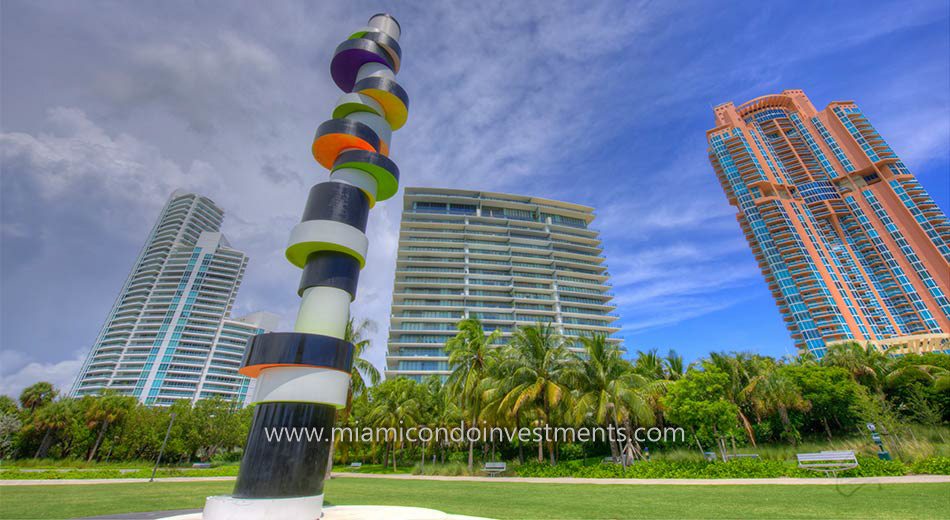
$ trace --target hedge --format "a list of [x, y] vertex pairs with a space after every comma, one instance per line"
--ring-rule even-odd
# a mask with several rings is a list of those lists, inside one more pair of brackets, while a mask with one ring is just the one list
[[[516, 468], [519, 477], [572, 477], [585, 478], [684, 479], [755, 478], [800, 477], [806, 478], [823, 477], [823, 473], [798, 468], [796, 462], [775, 460], [740, 459], [726, 462], [686, 461], [655, 461], [634, 463], [625, 469], [619, 464], [590, 464], [583, 461], [572, 461], [562, 462], [554, 466], [535, 462], [527, 463]], [[839, 472], [839, 477], [898, 476], [912, 473], [919, 474], [950, 474], [950, 458], [945, 457], [929, 458], [912, 465], [896, 461], [883, 461], [876, 458], [858, 456], [859, 466], [855, 469]]]

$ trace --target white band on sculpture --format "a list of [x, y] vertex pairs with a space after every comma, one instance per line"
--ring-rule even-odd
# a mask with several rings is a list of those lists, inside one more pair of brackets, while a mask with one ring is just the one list
[[317, 334], [344, 339], [346, 325], [349, 320], [349, 306], [352, 298], [349, 293], [339, 288], [322, 286], [309, 287], [304, 291], [294, 328], [295, 332]]
[[376, 134], [382, 142], [386, 143], [387, 146], [391, 145], [392, 129], [389, 123], [382, 117], [370, 112], [358, 111], [346, 115], [345, 119], [356, 121], [364, 124], [370, 127]]
[[401, 30], [399, 24], [391, 17], [385, 14], [379, 14], [373, 16], [368, 22], [368, 26], [377, 29], [398, 41], [401, 35]]
[[374, 62], [370, 62], [361, 66], [358, 71], [356, 77], [356, 82], [371, 76], [381, 77], [395, 81], [395, 75], [389, 67], [380, 63]]
[[[366, 95], [358, 93], [345, 93], [336, 101], [335, 110], [343, 106], [348, 107], [348, 113], [355, 111], [360, 111], [374, 112], [378, 115], [384, 115], [384, 111], [382, 107], [377, 101]], [[366, 108], [360, 108], [361, 105]]]
[[256, 394], [252, 402], [256, 403], [267, 402], [302, 402], [328, 404], [341, 408], [345, 406], [350, 382], [350, 375], [342, 371], [326, 368], [307, 366], [279, 366], [262, 369], [257, 379], [258, 383]]
[[313, 252], [330, 250], [344, 252], [350, 254], [359, 260], [361, 267], [365, 264], [365, 260], [368, 250], [368, 239], [362, 231], [350, 225], [330, 220], [311, 220], [298, 223], [291, 232], [287, 250], [287, 257], [295, 266], [303, 268], [306, 264], [307, 257]]
[[330, 177], [330, 181], [340, 182], [351, 185], [360, 189], [368, 197], [371, 209], [375, 205], [377, 197], [378, 184], [376, 180], [372, 175], [365, 171], [353, 168], [341, 168], [331, 172]]
[[207, 498], [203, 513], [202, 520], [277, 520], [317, 518], [322, 508], [324, 495], [304, 497], [245, 499], [228, 496], [212, 496]]

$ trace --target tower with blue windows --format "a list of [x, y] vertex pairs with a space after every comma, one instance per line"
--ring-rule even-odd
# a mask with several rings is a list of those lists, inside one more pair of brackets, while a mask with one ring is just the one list
[[249, 396], [252, 381], [238, 372], [248, 338], [276, 326], [277, 316], [269, 313], [255, 313], [246, 317], [232, 318], [231, 311], [248, 262], [247, 255], [231, 246], [220, 230], [224, 212], [209, 198], [177, 190], [164, 206], [116, 300], [71, 390], [71, 396], [95, 395], [107, 390], [135, 397], [145, 404], [165, 406], [182, 399], [195, 400], [217, 397], [243, 405]]
[[871, 344], [894, 353], [950, 350], [950, 222], [853, 101], [837, 102], [818, 112], [801, 90], [787, 90], [780, 94], [759, 97], [738, 107], [729, 102], [715, 108], [716, 127], [707, 132], [709, 157], [730, 203], [738, 209], [737, 217], [797, 347], [821, 359], [831, 344], [846, 342]]

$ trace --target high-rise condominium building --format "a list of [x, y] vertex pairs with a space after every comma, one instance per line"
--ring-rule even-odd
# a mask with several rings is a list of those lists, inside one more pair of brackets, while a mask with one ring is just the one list
[[517, 326], [548, 323], [569, 339], [593, 333], [612, 334], [620, 330], [611, 324], [617, 320], [608, 281], [609, 277], [598, 232], [589, 227], [595, 217], [592, 208], [576, 204], [508, 194], [429, 188], [406, 188], [400, 232], [386, 369], [387, 377], [403, 376], [419, 380], [426, 376], [449, 374], [444, 343], [455, 335], [458, 321], [467, 317], [480, 318], [487, 333], [496, 329], [503, 332], [499, 344], [505, 343]]
[[277, 315], [259, 312], [240, 318], [231, 318], [230, 313], [248, 261], [244, 253], [232, 248], [219, 230], [224, 212], [209, 199], [192, 193], [176, 191], [162, 210], [70, 392], [74, 396], [97, 394], [107, 389], [135, 397], [146, 404], [167, 405], [179, 399], [195, 400], [217, 396], [243, 404], [249, 395], [250, 380], [237, 372], [244, 354], [247, 337], [276, 327]]
[[834, 102], [819, 113], [801, 90], [788, 90], [780, 94], [760, 97], [737, 107], [728, 102], [715, 108], [716, 127], [708, 131], [709, 157], [730, 203], [738, 208], [737, 219], [748, 240], [798, 347], [823, 357], [829, 344], [853, 340], [899, 351], [950, 350], [950, 225], [946, 216], [853, 102]]

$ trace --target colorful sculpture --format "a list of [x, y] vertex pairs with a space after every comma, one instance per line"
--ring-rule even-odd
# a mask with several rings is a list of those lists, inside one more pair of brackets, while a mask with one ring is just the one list
[[[355, 346], [344, 339], [351, 301], [355, 298], [360, 269], [364, 266], [369, 245], [365, 232], [369, 210], [377, 202], [394, 196], [398, 188], [399, 169], [387, 156], [393, 131], [404, 125], [408, 114], [408, 95], [395, 80], [401, 58], [399, 23], [387, 13], [371, 16], [367, 26], [357, 31], [337, 47], [329, 69], [334, 82], [345, 92], [336, 104], [331, 119], [319, 125], [311, 150], [316, 161], [330, 171], [330, 180], [312, 187], [301, 222], [292, 229], [286, 252], [287, 260], [303, 270], [298, 291], [301, 301], [293, 332], [262, 333], [250, 341], [240, 373], [257, 379], [254, 414], [233, 496], [208, 498], [204, 512], [204, 520], [271, 519], [319, 519], [323, 502], [323, 485], [332, 444], [331, 439], [337, 410], [345, 406]], [[290, 440], [283, 436], [294, 430], [304, 435]], [[275, 435], [285, 432], [278, 441]]]

